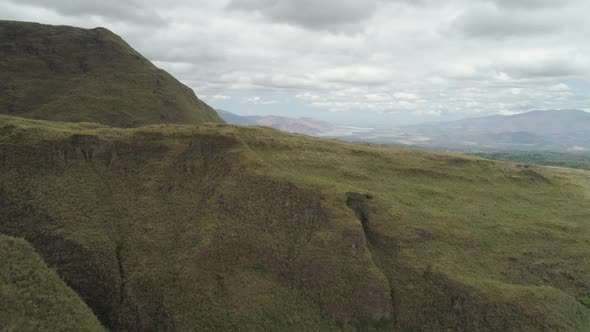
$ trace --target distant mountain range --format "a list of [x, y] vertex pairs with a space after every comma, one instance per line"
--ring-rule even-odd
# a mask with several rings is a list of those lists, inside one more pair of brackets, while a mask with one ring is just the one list
[[434, 148], [473, 152], [478, 151], [534, 150], [547, 151], [590, 151], [590, 113], [579, 110], [555, 110], [553, 111], [534, 111], [509, 116], [497, 115], [467, 119], [450, 122], [436, 122], [393, 128], [389, 130], [373, 129], [336, 131], [331, 133], [325, 133], [321, 136], [340, 138], [351, 141], [366, 141], [376, 143], [393, 143]]
[[444, 123], [433, 123], [415, 126], [412, 127], [422, 129], [437, 129], [445, 132], [450, 131], [454, 132], [458, 130], [464, 134], [471, 134], [492, 133], [496, 134], [525, 132], [537, 135], [561, 135], [566, 133], [579, 132], [588, 132], [590, 129], [590, 113], [579, 110], [558, 110], [554, 111], [533, 111], [525, 113], [513, 115], [495, 115], [483, 117], [473, 118]]
[[278, 116], [241, 116], [228, 111], [221, 110], [217, 110], [218, 114], [229, 124], [248, 126], [264, 126], [274, 128], [283, 131], [293, 133], [298, 133], [310, 135], [316, 135], [333, 130], [335, 128], [331, 124], [310, 118], [293, 118]]
[[431, 139], [425, 142], [431, 146], [442, 146], [455, 147], [463, 149], [504, 150], [524, 149], [531, 150], [590, 150], [590, 113], [579, 110], [559, 110], [555, 111], [535, 111], [508, 116], [498, 115], [467, 119], [445, 123], [434, 123], [414, 126], [405, 128], [410, 132], [422, 136], [430, 137]]

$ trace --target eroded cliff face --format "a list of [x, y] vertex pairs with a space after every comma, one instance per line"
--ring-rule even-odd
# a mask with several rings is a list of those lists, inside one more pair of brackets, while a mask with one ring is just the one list
[[80, 298], [75, 292], [66, 285], [56, 272], [47, 267], [43, 260], [25, 240], [0, 235], [0, 327], [5, 331], [66, 330], [105, 331], [93, 314], [91, 310]]
[[[49, 127], [17, 124], [5, 119], [0, 132], [0, 233], [25, 238], [94, 311], [104, 325], [114, 330], [148, 331], [153, 330], [323, 329], [374, 328], [386, 330], [576, 330], [588, 326], [590, 311], [575, 301], [589, 289], [585, 267], [538, 283], [530, 261], [518, 263], [523, 249], [510, 246], [479, 251], [489, 233], [474, 230], [468, 209], [453, 200], [492, 197], [486, 205], [499, 199], [506, 189], [498, 190], [498, 182], [520, 195], [534, 193], [539, 198], [572, 189], [569, 204], [582, 206], [585, 200], [573, 186], [557, 184], [561, 179], [541, 170], [526, 170], [485, 161], [325, 141], [286, 135], [267, 129], [215, 125], [196, 127], [162, 126], [133, 129]], [[519, 277], [492, 266], [488, 261], [505, 260], [513, 265], [508, 271], [519, 271]], [[499, 227], [486, 220], [486, 206], [478, 216], [485, 227]], [[457, 187], [456, 198], [439, 189]], [[577, 287], [567, 282], [567, 278], [576, 278]], [[544, 258], [542, 251], [529, 250]], [[570, 264], [568, 256], [559, 262]], [[461, 268], [469, 273], [453, 273]]]
[[3, 144], [0, 148], [1, 162], [0, 212], [4, 217], [0, 225], [0, 232], [26, 238], [89, 305], [105, 325], [114, 329], [147, 330], [166, 328], [259, 326], [262, 318], [282, 319], [268, 307], [283, 306], [304, 311], [313, 318], [347, 322], [389, 320], [393, 316], [388, 282], [372, 262], [360, 223], [355, 223], [353, 213], [336, 217], [324, 203], [321, 190], [258, 174], [242, 151], [244, 145], [231, 135], [184, 131], [168, 134], [152, 131], [138, 131], [127, 137], [117, 137], [116, 131], [104, 135], [72, 133], [25, 144]]

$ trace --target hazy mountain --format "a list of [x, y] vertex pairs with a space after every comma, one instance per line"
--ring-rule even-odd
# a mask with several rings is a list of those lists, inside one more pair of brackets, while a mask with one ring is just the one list
[[[223, 124], [165, 125], [125, 129], [93, 123], [56, 122], [0, 115], [0, 236], [0, 261], [0, 330], [90, 330], [99, 328], [88, 307], [104, 326], [113, 331], [586, 331], [590, 330], [590, 225], [590, 172], [526, 166], [455, 155], [412, 150], [400, 147], [350, 143], [289, 134], [263, 127], [246, 127]], [[118, 114], [133, 122], [138, 96], [154, 94], [150, 84], [117, 96]], [[45, 88], [55, 85], [62, 94], [63, 74], [42, 66], [22, 71], [22, 81], [30, 81], [38, 69]], [[102, 50], [72, 40], [63, 44], [77, 69], [80, 55], [102, 57]], [[127, 60], [127, 52], [115, 53], [92, 75], [109, 78], [114, 67], [130, 76], [136, 69], [116, 67], [120, 57]], [[53, 100], [67, 97], [37, 90], [19, 96], [17, 105], [43, 105], [35, 97]], [[108, 120], [112, 109], [96, 106], [90, 114], [82, 103], [73, 103], [69, 112]], [[112, 89], [93, 89], [85, 82], [71, 97], [88, 96], [110, 101]], [[137, 123], [168, 109], [153, 106]], [[96, 30], [77, 30], [83, 41], [96, 35]], [[46, 34], [45, 26], [29, 25], [30, 34]], [[505, 130], [489, 134], [513, 133], [525, 141], [536, 137]], [[62, 115], [59, 108], [46, 108], [44, 116]], [[21, 72], [13, 70], [9, 80], [21, 82]], [[16, 46], [15, 56], [27, 51]], [[19, 82], [17, 92], [28, 86]]]
[[193, 91], [163, 70], [157, 68], [118, 36], [103, 28], [89, 30], [64, 26], [52, 26], [30, 23], [0, 21], [0, 114], [59, 121], [93, 122], [122, 127], [131, 127], [149, 124], [169, 123], [186, 124], [197, 124], [207, 122], [222, 122], [214, 110], [196, 97]]
[[226, 111], [218, 110], [219, 115], [229, 124], [242, 125], [248, 126], [252, 125], [261, 126], [265, 126], [292, 133], [298, 133], [310, 135], [315, 135], [330, 131], [334, 128], [331, 124], [311, 118], [299, 118], [297, 119], [279, 116], [242, 116]]
[[364, 141], [378, 143], [397, 143], [416, 146], [461, 151], [495, 151], [518, 150], [573, 151], [590, 151], [590, 113], [578, 110], [559, 110], [557, 111], [534, 111], [526, 113], [506, 116], [502, 115], [496, 115], [449, 122], [435, 122], [388, 129], [367, 129], [348, 132], [344, 135], [338, 132], [326, 134], [330, 137], [338, 137], [353, 141]]
[[471, 148], [512, 149], [527, 147], [531, 149], [552, 150], [563, 150], [590, 149], [590, 113], [578, 110], [559, 110], [557, 111], [534, 111], [521, 114], [506, 116], [499, 115], [468, 119], [453, 122], [419, 125], [406, 128], [411, 132], [432, 137], [433, 145], [441, 145], [448, 144], [452, 146], [466, 145]]
[[454, 132], [458, 134], [497, 134], [521, 132], [525, 132], [536, 135], [564, 135], [581, 132], [590, 133], [590, 113], [578, 110], [556, 110], [554, 111], [535, 111], [513, 115], [497, 115], [475, 118], [466, 119], [452, 122], [434, 123], [423, 125], [411, 126], [419, 130], [426, 129], [441, 130], [449, 133]]
[[241, 116], [231, 112], [223, 110], [217, 110], [217, 112], [224, 121], [229, 124], [247, 126], [258, 125], [258, 121], [262, 119], [262, 116]]

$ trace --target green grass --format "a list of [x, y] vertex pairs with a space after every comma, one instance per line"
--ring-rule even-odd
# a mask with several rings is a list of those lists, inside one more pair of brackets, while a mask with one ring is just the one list
[[584, 331], [590, 329], [590, 310], [577, 300], [590, 296], [590, 187], [590, 176], [584, 171], [526, 166], [455, 155], [414, 151], [393, 146], [354, 144], [286, 134], [266, 128], [246, 128], [223, 125], [181, 126], [166, 125], [124, 130], [87, 124], [66, 124], [0, 117], [0, 214], [6, 216], [0, 223], [0, 233], [26, 238], [88, 304], [106, 326], [117, 329], [232, 330], [356, 330], [455, 330]]
[[535, 152], [513, 151], [512, 152], [494, 153], [479, 153], [475, 155], [485, 158], [497, 160], [540, 165], [562, 167], [587, 170], [590, 170], [590, 154], [586, 153], [582, 153], [548, 152]]
[[55, 272], [47, 267], [41, 258], [26, 241], [0, 235], [0, 331], [104, 331], [97, 319], [83, 301], [60, 278]]
[[64, 26], [51, 26], [25, 22], [0, 21], [0, 113], [28, 118], [74, 122], [93, 122], [120, 127], [135, 127], [148, 124], [173, 123], [182, 124], [197, 124], [207, 122], [223, 122], [214, 110], [196, 97], [193, 91], [166, 72], [158, 68], [132, 48], [118, 36], [103, 28], [88, 30]]

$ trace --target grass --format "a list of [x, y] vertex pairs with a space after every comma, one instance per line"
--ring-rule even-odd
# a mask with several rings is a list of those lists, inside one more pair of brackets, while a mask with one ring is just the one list
[[193, 91], [166, 72], [158, 68], [137, 52], [118, 36], [103, 28], [89, 30], [64, 26], [51, 26], [25, 22], [0, 21], [0, 113], [27, 118], [73, 122], [94, 122], [117, 127], [135, 127], [148, 124], [173, 123], [180, 124], [199, 124], [205, 122], [223, 122], [214, 110], [196, 97]]
[[523, 163], [550, 166], [572, 168], [577, 169], [590, 170], [590, 154], [586, 153], [577, 153], [547, 152], [535, 152], [513, 151], [512, 152], [494, 153], [480, 153], [475, 155], [485, 158], [496, 160], [508, 161], [518, 163]]
[[223, 125], [180, 126], [164, 125], [125, 130], [89, 124], [69, 124], [28, 120], [0, 116], [0, 214], [6, 216], [0, 224], [1, 233], [26, 238], [96, 313], [103, 324], [114, 329], [283, 330], [500, 330], [536, 331], [540, 330], [581, 331], [590, 329], [590, 310], [577, 300], [590, 296], [590, 209], [590, 177], [583, 171], [526, 166], [462, 156], [415, 151], [393, 146], [353, 144], [281, 133], [267, 128], [246, 128]]
[[7, 331], [104, 331], [97, 319], [79, 296], [66, 285], [55, 272], [47, 267], [41, 258], [25, 240], [0, 235], [0, 303], [0, 331]]

